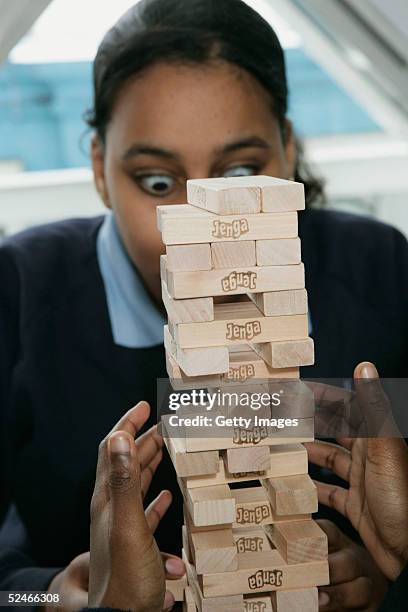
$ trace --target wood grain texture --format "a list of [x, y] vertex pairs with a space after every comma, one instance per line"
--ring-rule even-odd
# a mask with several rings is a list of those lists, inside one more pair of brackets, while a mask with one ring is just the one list
[[235, 501], [232, 496], [229, 487], [225, 484], [195, 488], [186, 488], [181, 485], [182, 492], [189, 512], [195, 525], [200, 526], [208, 526], [220, 524], [232, 524], [235, 517]]
[[299, 340], [287, 340], [275, 342], [261, 343], [254, 343], [250, 345], [256, 353], [273, 369], [309, 366], [314, 364], [314, 343], [312, 338], [306, 338]]
[[259, 596], [261, 595], [250, 596], [246, 595], [244, 598], [244, 612], [273, 612], [271, 596]]
[[278, 515], [284, 515], [288, 516], [297, 514], [317, 512], [318, 506], [317, 489], [310, 477], [306, 474], [278, 477], [267, 478], [260, 481], [265, 488], [273, 510]]
[[168, 245], [166, 249], [167, 261], [167, 269], [174, 272], [179, 271], [190, 271], [211, 270], [212, 266], [211, 251], [210, 244], [200, 243], [201, 244], [181, 245]]
[[258, 344], [276, 341], [283, 341], [289, 339], [302, 339], [307, 338], [308, 330], [308, 320], [306, 315], [299, 315], [276, 317], [265, 317], [253, 303], [234, 303], [232, 304], [216, 304], [214, 311], [215, 321], [200, 323], [181, 323], [173, 326], [174, 332], [173, 337], [180, 348], [197, 348], [213, 346], [229, 346], [234, 344], [239, 345], [246, 342], [251, 343], [251, 347], [255, 350]]
[[196, 272], [172, 272], [167, 269], [167, 286], [169, 294], [176, 299], [182, 299], [208, 297], [288, 290], [301, 289], [305, 287], [304, 264], [300, 263], [292, 266], [259, 266], [236, 267], [225, 269]]
[[230, 473], [255, 472], [262, 472], [270, 469], [271, 461], [271, 454], [268, 446], [257, 446], [250, 448], [242, 448], [228, 449], [222, 452], [222, 456], [227, 470]]
[[172, 388], [176, 390], [183, 390], [203, 388], [216, 386], [220, 380], [219, 375], [213, 375], [193, 377], [188, 377], [180, 368], [172, 355], [166, 349], [165, 353], [166, 363], [166, 367]]
[[272, 594], [272, 600], [273, 612], [319, 612], [318, 595], [318, 589], [315, 587], [307, 589], [285, 591], [277, 591]]
[[238, 569], [234, 572], [205, 574], [198, 577], [204, 597], [212, 597], [229, 595], [268, 592], [279, 590], [298, 589], [329, 584], [329, 570], [327, 560], [313, 561], [309, 563], [288, 565], [276, 550], [256, 552], [256, 561], [254, 555], [238, 557]]
[[291, 315], [306, 314], [308, 311], [308, 298], [306, 289], [300, 289], [277, 291], [270, 291], [258, 293], [248, 293], [249, 298], [254, 302], [264, 315], [269, 316]]
[[157, 207], [160, 220], [160, 227], [162, 234], [162, 240], [165, 245], [208, 243], [231, 241], [268, 239], [291, 238], [296, 237], [298, 233], [297, 212], [268, 213], [232, 215], [218, 215], [187, 205], [178, 207], [172, 206], [166, 207], [174, 210], [165, 211], [159, 210], [163, 207]]
[[211, 244], [211, 250], [213, 269], [223, 269], [236, 267], [240, 268], [248, 266], [252, 267], [256, 265], [255, 241], [241, 241], [237, 242], [221, 242]]
[[174, 359], [186, 376], [206, 376], [216, 374], [225, 374], [229, 371], [230, 363], [228, 348], [223, 346], [195, 348], [196, 349], [183, 349], [179, 347], [171, 335], [168, 326], [164, 325], [164, 345], [167, 351], [171, 353]]
[[283, 516], [278, 516], [274, 513], [268, 497], [264, 488], [260, 487], [252, 487], [232, 490], [232, 495], [235, 499], [236, 513], [235, 521], [233, 525], [234, 530], [249, 527], [256, 527], [289, 521], [304, 521], [311, 518], [311, 514], [306, 514], [292, 515], [291, 517]]
[[196, 612], [197, 610], [193, 593], [192, 588], [188, 586], [189, 587], [185, 587], [184, 594], [183, 608], [183, 612]]
[[[242, 177], [243, 182], [247, 179], [252, 179], [254, 186], [260, 187], [261, 191], [261, 208], [263, 212], [297, 211], [305, 208], [304, 184], [297, 182], [263, 175], [259, 175], [254, 177]], [[235, 180], [241, 180], [240, 178]]]
[[192, 555], [197, 574], [235, 571], [238, 567], [238, 553], [234, 538], [233, 539], [232, 528], [212, 531], [191, 533], [192, 551]]
[[238, 181], [234, 178], [222, 178], [195, 179], [187, 181], [187, 197], [188, 203], [202, 209], [210, 211], [220, 215], [227, 215], [248, 213], [250, 214], [259, 213], [261, 209], [261, 191], [259, 187], [253, 185], [249, 185]]
[[301, 247], [300, 238], [296, 237], [297, 238], [269, 240], [256, 240], [256, 265], [261, 266], [288, 265], [293, 265], [301, 262]]
[[219, 455], [218, 451], [205, 451], [194, 453], [186, 453], [185, 440], [180, 437], [167, 438], [164, 434], [164, 441], [177, 474], [180, 477], [186, 477], [213, 474], [217, 473], [219, 466]]
[[272, 525], [266, 525], [264, 528], [266, 533], [276, 548], [288, 564], [301, 563], [306, 563], [310, 561], [317, 560], [326, 559], [328, 555], [328, 543], [327, 536], [317, 523], [312, 520], [298, 521], [283, 522]]
[[173, 299], [168, 292], [166, 283], [162, 279], [162, 300], [167, 312], [168, 317], [174, 324], [179, 323], [204, 322], [214, 320], [214, 301], [212, 297], [181, 299]]

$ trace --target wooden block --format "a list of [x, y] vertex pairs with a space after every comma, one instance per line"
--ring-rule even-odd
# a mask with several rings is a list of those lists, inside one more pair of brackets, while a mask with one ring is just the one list
[[162, 300], [167, 312], [169, 319], [174, 323], [185, 323], [210, 321], [214, 320], [214, 302], [212, 297], [181, 299], [182, 300], [173, 299], [168, 292], [166, 283], [162, 280]]
[[182, 553], [182, 558], [186, 566], [186, 571], [188, 578], [189, 585], [192, 589], [195, 602], [199, 612], [242, 612], [244, 603], [243, 602], [243, 596], [240, 594], [231, 596], [211, 597], [204, 598], [201, 588], [197, 578], [197, 574], [192, 564], [189, 563], [184, 550]]
[[265, 488], [274, 512], [278, 515], [284, 515], [289, 516], [293, 514], [312, 513], [317, 512], [318, 508], [318, 500], [316, 487], [310, 477], [306, 474], [294, 475], [285, 477], [269, 478], [260, 481]]
[[203, 451], [195, 453], [187, 453], [185, 447], [185, 439], [177, 437], [170, 438], [165, 437], [163, 438], [178, 476], [183, 477], [211, 474], [217, 473], [219, 466], [219, 456], [218, 451]]
[[229, 355], [228, 348], [223, 346], [189, 349], [184, 349], [180, 348], [171, 336], [168, 326], [164, 325], [164, 345], [167, 351], [171, 353], [174, 359], [186, 376], [201, 376], [225, 373], [228, 373], [230, 360]]
[[208, 526], [220, 524], [232, 524], [235, 517], [235, 501], [231, 494], [229, 487], [225, 484], [220, 485], [186, 489], [181, 485], [182, 492], [185, 498], [186, 504], [195, 525], [200, 526], [208, 525]]
[[223, 460], [229, 473], [240, 473], [248, 471], [255, 472], [261, 472], [269, 469], [271, 464], [271, 454], [268, 446], [257, 446], [259, 447], [227, 449], [227, 450], [223, 452]]
[[295, 290], [273, 291], [269, 291], [261, 293], [248, 293], [249, 298], [254, 302], [264, 315], [269, 316], [291, 315], [306, 314], [308, 310], [308, 301], [306, 289], [293, 289]]
[[272, 368], [276, 369], [283, 368], [300, 367], [314, 364], [314, 343], [312, 337], [299, 340], [289, 340], [276, 342], [262, 343], [252, 343], [251, 346], [256, 353]]
[[272, 600], [273, 612], [319, 612], [318, 594], [318, 590], [315, 586], [311, 588], [285, 591], [277, 591], [272, 594]]
[[253, 303], [234, 303], [232, 304], [216, 304], [214, 314], [216, 319], [212, 322], [196, 323], [182, 323], [174, 326], [174, 339], [180, 348], [195, 348], [215, 346], [227, 346], [244, 342], [259, 344], [274, 341], [282, 341], [289, 338], [294, 339], [303, 339], [307, 337], [308, 331], [308, 322], [307, 315], [299, 315], [276, 317], [264, 317]]
[[263, 175], [248, 177], [236, 177], [235, 181], [239, 183], [248, 184], [250, 180], [252, 185], [260, 187], [261, 191], [261, 208], [263, 212], [297, 211], [305, 209], [304, 185], [301, 183]]
[[188, 586], [188, 587], [185, 588], [184, 593], [183, 612], [196, 612], [197, 610], [194, 597], [193, 594], [192, 588]]
[[[233, 530], [233, 537], [238, 555], [244, 555], [253, 554], [258, 552], [272, 549], [271, 543], [265, 531], [261, 528], [255, 528], [242, 528]], [[239, 558], [237, 557], [237, 563]]]
[[297, 264], [301, 262], [301, 247], [300, 238], [296, 237], [297, 238], [270, 240], [256, 240], [256, 265], [261, 266], [288, 265]]
[[283, 379], [281, 378], [295, 379], [299, 377], [299, 372], [298, 368], [286, 368], [278, 370], [270, 367], [255, 351], [248, 346], [245, 350], [231, 352], [235, 345], [230, 345], [227, 349], [229, 352], [229, 366], [227, 371], [221, 375], [221, 386], [225, 383], [243, 383], [251, 379], [256, 379], [261, 380], [270, 378], [274, 378]]
[[241, 294], [300, 289], [305, 287], [304, 267], [303, 262], [295, 265], [287, 266], [242, 267], [236, 268], [195, 272], [172, 272], [167, 269], [167, 285], [170, 295], [176, 299], [196, 298], [212, 296], [237, 295]]
[[192, 271], [209, 270], [212, 268], [211, 253], [211, 249], [209, 244], [202, 243], [198, 244], [184, 245], [170, 245], [166, 247], [167, 263], [167, 269], [174, 272], [179, 271]]
[[[271, 455], [271, 467], [265, 471], [262, 478], [267, 479], [275, 478], [279, 476], [284, 476], [306, 474], [308, 466], [306, 449], [300, 444], [286, 444], [271, 447], [270, 451]], [[222, 485], [229, 483], [259, 480], [261, 472], [248, 472], [237, 474], [231, 474], [225, 468], [223, 460], [221, 458], [219, 471], [216, 475], [182, 478], [183, 482], [188, 489], [201, 488], [209, 486]], [[295, 514], [309, 513], [307, 509], [303, 509]], [[197, 525], [201, 523], [194, 521]], [[234, 518], [232, 521], [223, 521], [226, 522], [233, 522]]]
[[329, 570], [327, 560], [309, 562], [311, 563], [287, 565], [277, 550], [256, 552], [256, 562], [254, 562], [254, 555], [247, 556], [243, 555], [238, 558], [238, 570], [233, 572], [205, 574], [198, 577], [204, 597], [213, 597], [240, 594], [245, 594], [304, 588], [329, 584]]
[[187, 585], [187, 576], [185, 575], [179, 579], [173, 580], [166, 580], [166, 590], [170, 591], [174, 595], [175, 601], [179, 602], [183, 601], [184, 597], [184, 590]]
[[236, 512], [236, 517], [232, 527], [235, 529], [249, 527], [256, 527], [264, 525], [268, 525], [290, 520], [290, 521], [305, 520], [310, 519], [310, 514], [295, 515], [290, 517], [283, 517], [275, 515], [264, 488], [261, 486], [233, 490], [231, 495], [235, 498]]
[[295, 521], [283, 522], [272, 525], [266, 525], [264, 528], [266, 533], [276, 548], [288, 564], [301, 563], [306, 563], [313, 560], [317, 560], [326, 559], [328, 555], [328, 543], [327, 536], [315, 521], [310, 520], [304, 521]]
[[218, 530], [194, 533], [191, 533], [192, 553], [197, 574], [235, 571], [238, 567], [238, 553], [231, 529]]
[[247, 266], [252, 267], [256, 265], [255, 241], [241, 241], [239, 242], [225, 242], [215, 243], [211, 245], [212, 262], [214, 269], [221, 269], [238, 267], [242, 268]]
[[[161, 214], [160, 206], [157, 207], [161, 226], [162, 240], [165, 245], [182, 244], [212, 243], [216, 242], [250, 240], [290, 238], [296, 237], [298, 233], [297, 212], [265, 213], [228, 216], [230, 215], [221, 216], [202, 210], [198, 211], [192, 206], [186, 205], [183, 210], [166, 211], [166, 214]], [[172, 205], [167, 208], [174, 208]]]
[[188, 558], [189, 562], [192, 562], [192, 555], [190, 543], [190, 534], [187, 526], [186, 525], [182, 525], [182, 547], [186, 554]]
[[199, 216], [203, 216], [203, 211], [197, 208], [187, 204], [175, 204], [170, 205], [160, 205], [156, 207], [157, 226], [160, 232], [162, 229], [162, 225], [164, 217], [177, 217], [181, 216], [184, 218], [190, 218], [190, 222], [194, 222], [194, 218]]
[[247, 185], [235, 180], [235, 178], [215, 178], [187, 180], [187, 199], [190, 204], [202, 209], [221, 215], [243, 214], [247, 213], [251, 214], [260, 212], [261, 208], [261, 191], [259, 187]]
[[273, 612], [272, 605], [272, 601], [270, 596], [250, 596], [246, 595], [244, 598], [244, 609], [243, 607], [244, 612]]
[[166, 350], [165, 352], [167, 372], [173, 389], [177, 390], [200, 389], [198, 388], [212, 387], [217, 385], [219, 381], [219, 375], [213, 375], [192, 377], [188, 377], [180, 368], [172, 355]]

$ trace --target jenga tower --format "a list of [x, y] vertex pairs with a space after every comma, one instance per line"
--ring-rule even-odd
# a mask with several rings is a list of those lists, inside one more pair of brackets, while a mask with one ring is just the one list
[[[162, 295], [169, 319], [164, 332], [168, 374], [174, 389], [202, 389], [253, 393], [266, 392], [271, 400], [257, 412], [258, 423], [251, 408], [246, 407], [246, 416], [252, 417], [250, 425], [232, 425], [225, 435], [172, 435], [168, 417], [163, 417], [165, 441], [176, 470], [184, 499], [183, 558], [186, 563], [188, 584], [185, 590], [184, 609], [190, 612], [318, 612], [318, 586], [329, 583], [327, 536], [310, 517], [317, 509], [317, 491], [308, 474], [307, 452], [302, 443], [314, 439], [314, 404], [312, 392], [299, 379], [299, 367], [313, 364], [314, 358], [313, 341], [308, 336], [307, 298], [296, 212], [305, 208], [303, 184], [263, 176], [247, 177], [194, 180], [187, 182], [188, 205], [158, 206], [158, 224], [167, 251], [161, 260]], [[225, 409], [217, 405], [214, 410], [229, 417], [245, 414], [237, 401]], [[211, 414], [204, 409], [189, 408], [179, 414]], [[248, 482], [251, 486], [237, 488], [232, 484]]]

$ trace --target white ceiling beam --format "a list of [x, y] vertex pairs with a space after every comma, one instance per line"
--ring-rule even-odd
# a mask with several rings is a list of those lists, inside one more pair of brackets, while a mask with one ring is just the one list
[[[395, 136], [408, 138], [408, 114], [375, 83], [361, 71], [351, 64], [350, 59], [339, 46], [335, 39], [336, 31], [335, 29], [330, 37], [313, 18], [293, 0], [267, 0], [271, 5], [291, 26], [299, 32], [302, 38], [303, 47], [309, 55], [331, 75], [333, 79], [355, 99], [385, 131]], [[329, 0], [330, 4], [334, 1]]]
[[0, 0], [0, 64], [4, 61], [12, 49], [30, 28], [52, 0]]

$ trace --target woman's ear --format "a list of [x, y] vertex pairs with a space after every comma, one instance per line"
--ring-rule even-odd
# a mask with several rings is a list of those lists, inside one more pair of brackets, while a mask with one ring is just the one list
[[97, 191], [104, 204], [107, 208], [111, 208], [106, 185], [104, 170], [104, 147], [99, 136], [95, 133], [92, 137], [91, 142], [91, 155], [94, 183]]
[[287, 163], [287, 177], [291, 179], [295, 176], [296, 164], [297, 159], [296, 144], [296, 140], [292, 123], [289, 119], [285, 119], [285, 140], [284, 144], [286, 161]]

